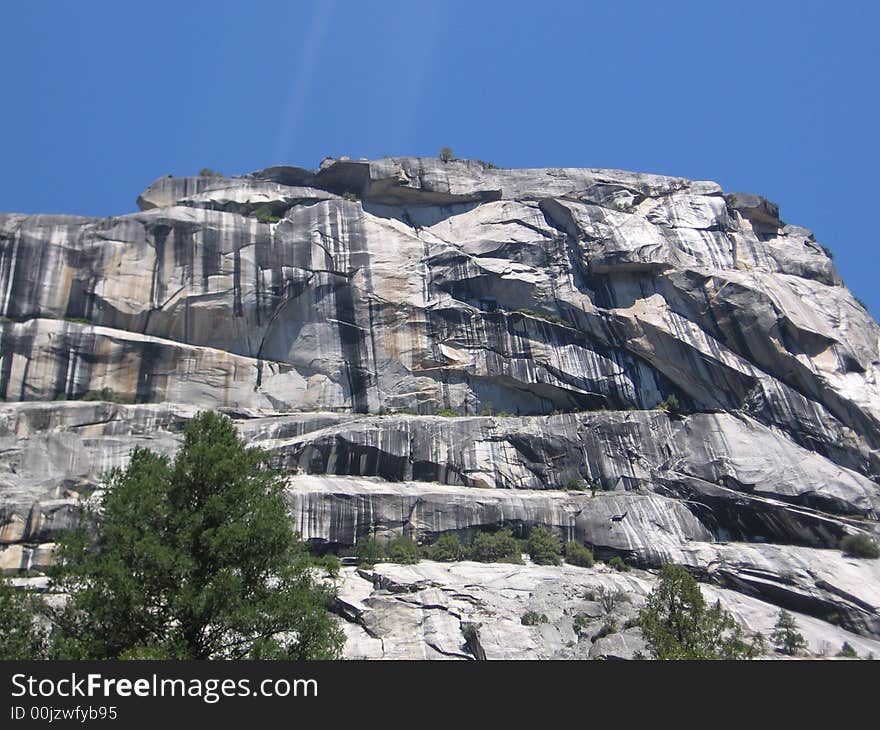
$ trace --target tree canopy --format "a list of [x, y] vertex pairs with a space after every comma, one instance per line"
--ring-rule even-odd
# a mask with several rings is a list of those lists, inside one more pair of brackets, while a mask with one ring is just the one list
[[724, 611], [719, 602], [708, 608], [699, 586], [692, 576], [681, 566], [665, 565], [660, 572], [660, 584], [651, 594], [639, 617], [641, 629], [654, 658], [676, 660], [699, 659], [750, 659], [764, 653], [764, 637], [759, 633], [749, 640], [730, 614]]
[[559, 565], [562, 561], [562, 546], [558, 539], [553, 536], [547, 529], [540, 525], [536, 525], [530, 532], [527, 543], [527, 547], [529, 555], [536, 564], [547, 565]]
[[42, 658], [45, 648], [45, 633], [35, 621], [43, 604], [38, 598], [24, 591], [18, 590], [0, 576], [0, 660], [25, 660]]
[[142, 447], [134, 450], [128, 468], [111, 472], [98, 508], [84, 510], [79, 528], [60, 540], [56, 583], [70, 598], [55, 618], [52, 653], [63, 658], [141, 658], [220, 659], [257, 658], [312, 659], [337, 658], [344, 638], [326, 609], [333, 592], [315, 578], [303, 545], [291, 527], [283, 494], [285, 478], [267, 466], [268, 452], [246, 446], [229, 418], [209, 411], [193, 418], [185, 429], [183, 446], [172, 461]]

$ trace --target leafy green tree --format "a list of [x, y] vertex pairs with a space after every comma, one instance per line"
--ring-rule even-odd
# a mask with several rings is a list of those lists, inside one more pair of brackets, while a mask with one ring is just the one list
[[841, 650], [834, 656], [844, 658], [858, 658], [858, 654], [854, 648], [848, 642], [844, 642], [841, 647]]
[[127, 468], [110, 473], [99, 509], [85, 511], [79, 527], [60, 541], [56, 582], [70, 597], [64, 609], [56, 613], [52, 652], [60, 658], [98, 658], [135, 657], [195, 659], [322, 659], [338, 657], [344, 638], [326, 609], [333, 591], [316, 580], [307, 551], [291, 527], [284, 498], [285, 478], [267, 467], [268, 452], [246, 446], [229, 418], [210, 412], [198, 414], [185, 428], [183, 445], [173, 461], [145, 449], [136, 449]]
[[448, 562], [452, 562], [466, 559], [467, 554], [467, 550], [455, 533], [443, 533], [438, 537], [436, 541], [425, 550], [428, 559], [437, 561]]
[[575, 541], [568, 541], [564, 547], [564, 552], [565, 562], [574, 565], [584, 567], [591, 567], [595, 564], [595, 560], [593, 554], [590, 550], [580, 543]]
[[387, 553], [384, 545], [371, 536], [365, 536], [357, 540], [355, 547], [355, 555], [359, 563], [365, 565], [372, 565], [387, 558]]
[[510, 530], [504, 529], [494, 533], [480, 532], [475, 535], [471, 548], [471, 558], [476, 561], [485, 562], [505, 562], [522, 564], [521, 549], [519, 542], [512, 534]]
[[44, 658], [46, 643], [45, 632], [38, 626], [38, 617], [41, 613], [42, 601], [37, 597], [25, 591], [17, 590], [0, 576], [0, 660], [27, 660]]
[[452, 160], [454, 156], [453, 150], [449, 147], [442, 147], [439, 153], [439, 157], [442, 161], [447, 162]]
[[747, 640], [742, 629], [729, 614], [722, 609], [719, 602], [708, 608], [698, 584], [682, 566], [664, 565], [660, 572], [660, 583], [651, 594], [639, 615], [639, 624], [654, 658], [667, 660], [750, 659], [764, 652], [763, 636], [759, 635]]
[[619, 572], [627, 572], [631, 569], [624, 561], [620, 556], [613, 556], [608, 562], [609, 567], [611, 567], [615, 570]]
[[419, 562], [421, 556], [418, 546], [412, 539], [406, 536], [401, 536], [392, 540], [388, 545], [387, 552], [389, 559], [393, 562], [401, 564], [414, 564]]
[[808, 645], [805, 639], [797, 630], [798, 627], [795, 619], [791, 614], [783, 609], [780, 609], [774, 630], [771, 634], [771, 639], [778, 650], [785, 654], [792, 656], [796, 655], [802, 650], [806, 649]]
[[559, 565], [562, 561], [561, 555], [562, 551], [562, 546], [559, 540], [550, 533], [547, 529], [540, 525], [536, 525], [530, 532], [527, 544], [527, 551], [535, 564], [548, 565]]

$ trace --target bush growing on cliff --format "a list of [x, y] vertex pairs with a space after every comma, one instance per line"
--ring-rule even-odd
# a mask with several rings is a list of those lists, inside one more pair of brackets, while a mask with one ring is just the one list
[[624, 561], [620, 556], [613, 556], [608, 562], [609, 567], [610, 567], [617, 571], [622, 572], [627, 572], [631, 569]]
[[466, 559], [467, 554], [467, 550], [455, 533], [442, 533], [432, 545], [428, 546], [425, 550], [426, 557], [431, 560], [445, 562], [452, 562]]
[[548, 618], [545, 614], [540, 614], [534, 611], [528, 611], [521, 616], [521, 624], [527, 626], [534, 626], [545, 623], [548, 623]]
[[372, 565], [387, 558], [387, 553], [384, 545], [371, 536], [359, 538], [355, 546], [355, 555], [359, 563], [365, 565]]
[[880, 557], [880, 548], [869, 536], [862, 534], [855, 535], [847, 535], [842, 538], [839, 546], [842, 551], [855, 557], [874, 559]]
[[530, 532], [527, 543], [527, 550], [531, 558], [536, 564], [545, 565], [559, 565], [562, 561], [561, 555], [562, 551], [562, 546], [559, 540], [550, 533], [547, 529], [539, 525], [533, 528]]
[[494, 533], [480, 532], [475, 535], [470, 551], [470, 555], [473, 560], [483, 562], [504, 562], [522, 564], [521, 547], [519, 542], [509, 530], [505, 529]]
[[202, 168], [199, 172], [199, 176], [208, 177], [223, 177], [222, 173], [215, 171], [209, 168]]
[[639, 615], [639, 624], [653, 658], [667, 660], [752, 659], [764, 652], [764, 638], [759, 634], [747, 640], [742, 629], [729, 614], [722, 609], [720, 603], [708, 608], [699, 586], [692, 576], [682, 566], [664, 565], [660, 572], [660, 583], [651, 594]]
[[254, 216], [259, 222], [268, 224], [269, 223], [276, 223], [282, 219], [273, 213], [272, 211], [267, 205], [263, 205], [254, 210]]
[[86, 401], [102, 401], [116, 403], [122, 403], [123, 401], [110, 387], [105, 387], [98, 390], [90, 390], [82, 396], [81, 400]]
[[337, 659], [344, 638], [327, 611], [333, 592], [315, 580], [306, 549], [290, 525], [284, 495], [286, 478], [267, 467], [268, 452], [246, 446], [229, 418], [211, 412], [199, 414], [186, 425], [182, 447], [173, 460], [143, 448], [134, 449], [128, 468], [110, 473], [98, 511], [83, 510], [79, 528], [61, 537], [55, 585], [70, 596], [65, 608], [54, 612], [52, 655], [58, 658], [116, 658], [127, 656], [179, 659]]
[[523, 315], [534, 318], [542, 319], [552, 323], [570, 327], [571, 325], [564, 319], [557, 315], [535, 311], [535, 310], [521, 308], [514, 310], [514, 313]]
[[600, 628], [591, 638], [593, 642], [617, 632], [618, 628], [615, 619], [609, 617]]
[[564, 552], [565, 562], [574, 565], [582, 567], [593, 567], [595, 560], [593, 554], [590, 550], [580, 543], [575, 541], [568, 541], [564, 547]]
[[454, 156], [453, 150], [449, 147], [442, 147], [439, 152], [439, 157], [443, 162], [447, 162], [452, 160]]
[[414, 564], [419, 562], [421, 556], [418, 546], [411, 538], [405, 536], [401, 536], [394, 539], [388, 544], [387, 551], [388, 557], [391, 562], [402, 564]]
[[678, 399], [673, 393], [669, 395], [655, 407], [658, 410], [663, 410], [675, 414], [680, 413], [680, 405]]

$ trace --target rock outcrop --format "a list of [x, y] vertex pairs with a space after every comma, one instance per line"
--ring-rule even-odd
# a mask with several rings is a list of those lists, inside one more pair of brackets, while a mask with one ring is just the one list
[[[379, 565], [372, 569], [344, 569], [336, 609], [346, 634], [346, 657], [354, 659], [626, 659], [648, 654], [644, 640], [633, 623], [649, 592], [656, 586], [656, 576], [638, 570], [620, 574], [603, 566], [591, 568], [504, 565], [467, 562], [452, 564], [424, 562], [414, 566]], [[846, 641], [860, 657], [878, 656], [880, 643], [804, 614], [793, 614], [813, 656], [834, 656]], [[771, 634], [779, 609], [771, 603], [725, 588], [705, 584], [702, 589], [707, 601], [719, 601], [747, 631]], [[540, 617], [535, 625], [524, 625], [523, 618], [528, 612]]]
[[[880, 328], [844, 286], [828, 253], [808, 230], [782, 222], [778, 207], [757, 195], [725, 194], [716, 183], [608, 170], [500, 170], [480, 162], [393, 158], [375, 161], [325, 160], [318, 171], [279, 166], [241, 177], [160, 178], [137, 198], [141, 212], [106, 219], [0, 214], [0, 494], [0, 564], [7, 572], [45, 566], [56, 531], [72, 524], [75, 502], [98, 487], [105, 470], [123, 465], [136, 444], [173, 454], [186, 420], [200, 409], [220, 409], [234, 418], [245, 438], [270, 450], [276, 465], [291, 471], [290, 507], [296, 528], [319, 549], [347, 548], [364, 535], [407, 534], [420, 541], [506, 526], [523, 533], [536, 524], [649, 571], [668, 561], [683, 564], [746, 616], [780, 605], [809, 618], [815, 647], [858, 633], [867, 642], [880, 638], [880, 561], [845, 557], [837, 547], [845, 534], [880, 535]], [[485, 619], [445, 608], [405, 640], [415, 600], [405, 605], [375, 576], [398, 569], [379, 565], [371, 577], [352, 573], [346, 580], [370, 584], [371, 608], [347, 629], [365, 656], [503, 656], [502, 646], [518, 647], [529, 656], [633, 655], [640, 647], [637, 628], [599, 638], [586, 649], [566, 621], [492, 636]], [[461, 622], [481, 624], [479, 649], [463, 647]], [[432, 591], [458, 591], [454, 567], [444, 569]], [[491, 594], [495, 566], [472, 566], [477, 580]], [[574, 569], [533, 567], [526, 573], [566, 576]]]

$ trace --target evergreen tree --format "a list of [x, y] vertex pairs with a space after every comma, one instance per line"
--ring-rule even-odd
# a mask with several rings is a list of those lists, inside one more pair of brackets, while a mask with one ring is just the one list
[[544, 526], [536, 525], [530, 532], [528, 539], [527, 546], [529, 555], [536, 564], [545, 565], [559, 565], [562, 561], [561, 555], [562, 551], [562, 546], [559, 540], [554, 537]]
[[698, 584], [682, 566], [664, 565], [660, 573], [660, 584], [651, 594], [639, 617], [640, 627], [654, 658], [679, 660], [688, 659], [750, 659], [764, 652], [764, 639], [760, 634], [748, 640], [731, 615], [723, 610], [719, 602], [708, 608]]
[[38, 617], [44, 608], [39, 598], [25, 591], [19, 591], [0, 576], [0, 660], [27, 660], [44, 658], [45, 644], [45, 632], [38, 626]]
[[793, 616], [788, 612], [781, 608], [775, 626], [770, 638], [774, 644], [781, 652], [791, 656], [797, 655], [802, 650], [806, 649], [808, 645], [805, 639], [797, 630], [797, 624]]
[[389, 543], [387, 552], [390, 561], [401, 564], [413, 564], [418, 563], [421, 557], [418, 545], [410, 538], [406, 536], [401, 536], [396, 538]]
[[464, 560], [467, 554], [466, 548], [461, 543], [458, 537], [455, 533], [444, 533], [439, 536], [435, 542], [426, 549], [426, 555], [431, 560], [449, 562]]
[[476, 561], [485, 562], [505, 562], [522, 564], [521, 549], [519, 542], [508, 529], [503, 529], [494, 533], [480, 532], [475, 535], [471, 548], [471, 558]]
[[564, 551], [565, 561], [570, 564], [585, 567], [592, 567], [595, 563], [595, 559], [591, 551], [579, 542], [573, 541], [568, 541], [564, 547]]
[[198, 414], [186, 427], [183, 446], [173, 461], [145, 449], [135, 449], [127, 469], [111, 472], [98, 510], [84, 510], [79, 528], [61, 539], [56, 579], [59, 587], [70, 596], [65, 608], [56, 614], [52, 654], [61, 658], [99, 658], [134, 657], [200, 659], [277, 658], [294, 659], [337, 658], [344, 638], [326, 609], [332, 592], [316, 581], [303, 545], [291, 527], [284, 497], [285, 478], [266, 467], [267, 452], [245, 446], [229, 418], [211, 412]]
[[384, 545], [371, 536], [363, 536], [355, 543], [355, 555], [360, 565], [371, 566], [380, 561], [387, 559], [387, 553]]

